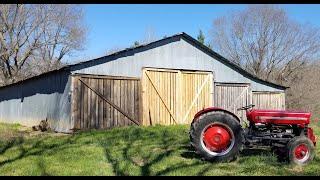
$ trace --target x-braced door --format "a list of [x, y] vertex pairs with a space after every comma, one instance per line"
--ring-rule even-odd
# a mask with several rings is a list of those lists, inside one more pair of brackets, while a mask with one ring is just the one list
[[193, 71], [170, 70], [166, 69], [157, 69], [145, 68], [143, 71], [142, 82], [143, 92], [142, 90], [143, 108], [143, 124], [148, 125], [161, 124], [165, 125], [176, 124], [187, 124], [191, 122], [195, 113], [202, 109], [213, 105], [213, 74], [209, 72]]

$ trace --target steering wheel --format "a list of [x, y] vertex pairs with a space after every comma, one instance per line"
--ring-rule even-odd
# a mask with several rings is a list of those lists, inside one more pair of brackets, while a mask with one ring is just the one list
[[251, 104], [237, 109], [238, 111], [242, 110], [246, 110], [251, 108], [255, 106], [254, 104]]

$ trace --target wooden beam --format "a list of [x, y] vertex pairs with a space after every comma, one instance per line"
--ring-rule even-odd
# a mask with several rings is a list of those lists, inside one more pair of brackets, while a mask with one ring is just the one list
[[83, 77], [93, 79], [109, 79], [116, 80], [114, 79], [121, 80], [140, 80], [140, 78], [133, 77], [119, 76], [102, 75], [86, 74], [81, 74], [75, 73], [77, 74], [73, 74], [70, 76], [77, 77]]

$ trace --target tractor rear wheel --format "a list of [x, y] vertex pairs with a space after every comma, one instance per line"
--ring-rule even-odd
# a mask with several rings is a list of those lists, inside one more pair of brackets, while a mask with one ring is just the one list
[[242, 146], [243, 136], [243, 130], [240, 124], [236, 118], [229, 114], [224, 112], [218, 111], [214, 111], [202, 115], [196, 120], [191, 124], [190, 131], [190, 135], [191, 145], [195, 150], [196, 153], [200, 155], [204, 159], [210, 161], [228, 162], [236, 159], [239, 154], [240, 150]]
[[315, 155], [314, 145], [309, 138], [308, 138], [304, 136], [298, 136], [294, 138], [288, 143], [288, 154], [289, 160], [291, 164], [300, 165], [305, 165], [312, 161]]

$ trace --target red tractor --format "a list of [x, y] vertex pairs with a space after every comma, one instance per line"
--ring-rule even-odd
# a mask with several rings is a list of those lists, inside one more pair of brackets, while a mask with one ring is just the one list
[[240, 110], [245, 110], [248, 122], [248, 127], [242, 128], [239, 118], [231, 112], [220, 108], [212, 107], [199, 111], [194, 117], [193, 121], [190, 128], [190, 133], [191, 145], [195, 150], [203, 159], [211, 161], [222, 161], [227, 162], [236, 159], [240, 152], [245, 147], [270, 147], [281, 160], [287, 160], [293, 164], [304, 165], [311, 161], [314, 158], [315, 152], [316, 139], [312, 129], [308, 125], [310, 122], [311, 113], [294, 111], [272, 110], [261, 110], [253, 109], [254, 105], [250, 105], [237, 109]]

